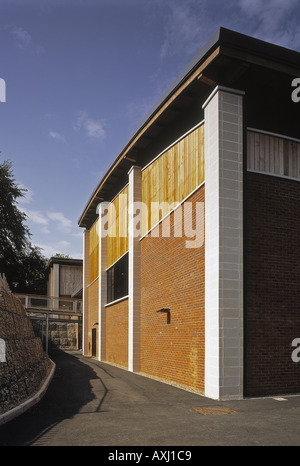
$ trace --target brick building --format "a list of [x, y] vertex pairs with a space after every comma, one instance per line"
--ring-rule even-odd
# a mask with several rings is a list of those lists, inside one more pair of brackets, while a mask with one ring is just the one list
[[146, 118], [120, 153], [92, 194], [78, 223], [84, 230], [84, 254], [83, 289], [84, 309], [83, 350], [85, 354], [145, 375], [218, 399], [237, 399], [247, 396], [294, 393], [300, 391], [299, 367], [292, 357], [294, 339], [300, 337], [299, 287], [300, 275], [300, 183], [300, 107], [295, 78], [300, 77], [300, 53], [221, 28], [199, 53]]

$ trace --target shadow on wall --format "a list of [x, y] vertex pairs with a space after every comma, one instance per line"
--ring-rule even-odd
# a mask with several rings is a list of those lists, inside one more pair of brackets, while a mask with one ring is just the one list
[[90, 367], [83, 363], [75, 356], [61, 350], [58, 349], [50, 351], [49, 355], [56, 365], [55, 373], [51, 383], [46, 393], [40, 402], [19, 417], [0, 427], [0, 446], [29, 446], [37, 441], [39, 445], [43, 445], [42, 436], [46, 438], [48, 443], [52, 429], [59, 423], [65, 419], [72, 418], [85, 405], [95, 398], [92, 391], [90, 380], [97, 378], [96, 374]]

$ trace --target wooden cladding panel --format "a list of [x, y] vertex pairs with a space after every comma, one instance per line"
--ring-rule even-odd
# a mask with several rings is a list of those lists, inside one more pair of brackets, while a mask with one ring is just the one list
[[111, 203], [108, 209], [108, 225], [107, 248], [107, 267], [109, 267], [123, 255], [128, 251], [128, 185], [122, 191]]
[[78, 266], [70, 266], [60, 265], [60, 296], [71, 296], [76, 286], [80, 285], [82, 282], [82, 267]]
[[150, 229], [183, 200], [204, 181], [205, 177], [204, 168], [204, 123], [177, 143], [167, 150], [142, 171], [142, 199], [144, 207], [142, 217], [143, 226], [142, 231], [144, 235]]
[[91, 283], [98, 277], [99, 273], [99, 237], [98, 230], [99, 220], [97, 220], [93, 225], [90, 230], [89, 254], [89, 284]]
[[250, 170], [294, 178], [296, 179], [300, 179], [300, 142], [295, 141], [283, 138], [278, 136], [251, 131], [248, 131], [247, 136], [247, 144], [248, 148], [247, 157], [247, 168]]

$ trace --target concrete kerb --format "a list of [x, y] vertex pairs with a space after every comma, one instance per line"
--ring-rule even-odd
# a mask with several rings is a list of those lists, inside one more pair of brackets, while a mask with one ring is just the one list
[[55, 371], [56, 365], [52, 360], [50, 360], [51, 364], [51, 369], [47, 377], [43, 383], [40, 389], [31, 397], [22, 403], [18, 406], [0, 415], [0, 426], [12, 420], [16, 417], [22, 414], [41, 400], [45, 394], [48, 388], [53, 377]]

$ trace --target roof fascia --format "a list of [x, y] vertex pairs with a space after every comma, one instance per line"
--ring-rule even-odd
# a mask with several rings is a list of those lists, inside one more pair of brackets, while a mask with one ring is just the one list
[[200, 75], [210, 62], [214, 60], [220, 53], [220, 49], [217, 45], [219, 37], [219, 31], [213, 37], [192, 61], [185, 70], [174, 83], [150, 112], [121, 151], [118, 157], [117, 157], [95, 189], [78, 222], [79, 226], [81, 226], [85, 215], [94, 199], [101, 188], [112, 172], [126, 155], [129, 151], [143, 134], [190, 83], [196, 79]]

